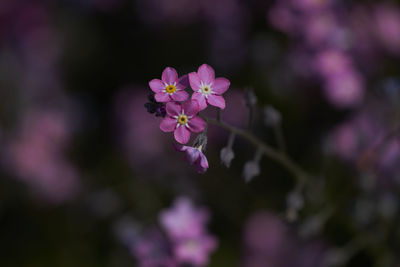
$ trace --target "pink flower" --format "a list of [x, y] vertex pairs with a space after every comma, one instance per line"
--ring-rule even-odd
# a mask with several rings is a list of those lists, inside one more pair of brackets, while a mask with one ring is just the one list
[[212, 252], [217, 248], [217, 240], [213, 236], [208, 235], [204, 235], [193, 238], [186, 239], [174, 245], [174, 254], [177, 262], [181, 263], [192, 264], [195, 266], [204, 266], [208, 265], [210, 254]]
[[155, 94], [155, 98], [157, 102], [181, 101], [185, 101], [188, 97], [188, 93], [183, 90], [188, 86], [187, 74], [179, 78], [177, 72], [174, 68], [168, 67], [162, 72], [162, 80], [156, 79], [151, 80], [149, 83], [150, 88]]
[[360, 74], [354, 70], [349, 69], [348, 71], [338, 74], [328, 78], [324, 88], [326, 96], [330, 102], [338, 108], [351, 108], [356, 106], [363, 102], [364, 95], [364, 81]]
[[212, 67], [206, 64], [202, 64], [199, 68], [197, 73], [193, 72], [189, 74], [189, 79], [190, 85], [194, 92], [191, 98], [199, 102], [200, 111], [206, 108], [208, 104], [224, 109], [225, 107], [225, 100], [221, 95], [227, 91], [230, 85], [230, 81], [225, 78], [215, 78], [215, 73]]
[[173, 207], [170, 208], [161, 212], [159, 218], [160, 223], [168, 235], [172, 240], [182, 240], [186, 238], [192, 238], [204, 234], [205, 230], [205, 226], [209, 219], [209, 214], [207, 209], [201, 208], [196, 208], [190, 200], [190, 199], [184, 197], [180, 197], [174, 201]]
[[206, 156], [202, 153], [201, 149], [203, 148], [199, 147], [181, 146], [180, 146], [174, 144], [176, 150], [181, 152], [185, 152], [185, 159], [191, 164], [195, 166], [196, 170], [200, 173], [204, 173], [208, 168], [209, 167], [208, 162]]
[[207, 209], [194, 206], [190, 199], [184, 197], [180, 197], [174, 202], [173, 207], [170, 208], [161, 212], [159, 219], [161, 225], [166, 232], [172, 244], [172, 250], [175, 260], [181, 264], [189, 264], [200, 267], [208, 264], [210, 253], [216, 249], [217, 245], [217, 239], [209, 234], [206, 228], [209, 218], [209, 214]]
[[143, 233], [134, 243], [131, 248], [132, 253], [136, 257], [137, 261], [139, 267], [156, 267], [160, 266], [171, 267], [177, 267], [178, 265], [170, 254], [169, 242], [158, 229], [154, 228], [150, 228]]
[[167, 103], [166, 107], [167, 117], [162, 121], [160, 125], [160, 129], [165, 132], [170, 132], [174, 131], [174, 134], [176, 141], [182, 144], [186, 144], [190, 138], [190, 132], [199, 132], [203, 131], [206, 125], [205, 121], [196, 115], [199, 111], [199, 107], [198, 102], [194, 100], [190, 100], [182, 104], [171, 102]]

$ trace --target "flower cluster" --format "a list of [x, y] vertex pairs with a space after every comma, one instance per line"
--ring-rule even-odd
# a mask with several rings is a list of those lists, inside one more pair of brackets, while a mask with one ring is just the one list
[[159, 223], [161, 227], [152, 227], [148, 228], [143, 231], [138, 231], [138, 227], [133, 221], [124, 219], [119, 222], [116, 226], [116, 233], [118, 237], [132, 252], [138, 262], [138, 266], [146, 267], [167, 266], [171, 267], [186, 266], [200, 267], [208, 265], [211, 252], [216, 250], [218, 243], [217, 239], [207, 232], [207, 225], [210, 215], [207, 209], [203, 207], [195, 207], [190, 199], [183, 197], [179, 197], [174, 202], [172, 207], [161, 211], [159, 214]]
[[194, 266], [204, 266], [208, 264], [209, 254], [215, 250], [217, 246], [217, 240], [207, 232], [206, 225], [209, 219], [209, 214], [207, 210], [203, 208], [195, 208], [189, 199], [185, 198], [178, 198], [175, 202], [172, 208], [166, 210], [161, 213], [159, 219], [161, 225], [166, 232], [173, 245], [173, 254], [178, 263], [183, 264], [190, 264]]
[[[185, 145], [190, 141], [191, 133], [198, 133], [205, 132], [207, 124], [199, 115], [200, 111], [204, 110], [210, 105], [221, 109], [225, 109], [225, 100], [222, 95], [227, 91], [230, 85], [230, 81], [225, 78], [216, 78], [214, 69], [206, 64], [204, 64], [199, 67], [197, 72], [193, 72], [179, 77], [177, 72], [174, 68], [168, 67], [164, 70], [160, 79], [154, 79], [149, 82], [152, 93], [149, 97], [150, 102], [144, 104], [148, 112], [164, 118], [160, 125], [160, 129], [164, 132], [174, 132], [175, 140], [180, 144]], [[202, 151], [205, 149], [206, 137], [203, 142], [195, 142], [194, 146], [185, 146], [175, 145], [176, 150], [186, 153], [186, 159], [192, 164], [194, 164], [197, 170], [202, 173], [208, 169], [208, 162]], [[190, 85], [192, 92], [191, 97], [185, 89]]]

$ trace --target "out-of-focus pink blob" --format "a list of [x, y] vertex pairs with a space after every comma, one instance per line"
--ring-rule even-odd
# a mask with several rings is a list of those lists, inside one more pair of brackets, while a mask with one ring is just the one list
[[206, 229], [206, 225], [209, 219], [209, 212], [204, 208], [199, 208], [195, 207], [191, 201], [187, 198], [181, 197], [176, 200], [171, 208], [161, 212], [159, 217], [160, 223], [167, 233], [172, 239], [180, 239], [189, 238], [202, 235]]
[[244, 228], [244, 253], [243, 266], [248, 267], [274, 267], [278, 266], [283, 267], [302, 266], [300, 267], [321, 266], [322, 260], [322, 255], [323, 247], [321, 242], [305, 242], [298, 240], [294, 234], [284, 222], [275, 215], [266, 211], [259, 211], [252, 215], [247, 221]]
[[331, 103], [337, 107], [342, 108], [350, 108], [355, 107], [361, 104], [363, 100], [364, 96], [364, 82], [361, 76], [357, 73], [352, 71], [348, 71], [340, 74], [329, 77], [325, 83], [324, 91], [327, 98]]
[[64, 150], [69, 141], [71, 129], [69, 124], [64, 114], [60, 112], [52, 110], [31, 110], [22, 122], [20, 129], [10, 142], [7, 151], [7, 159], [9, 171], [22, 181], [27, 184], [43, 198], [55, 204], [61, 203], [70, 199], [77, 193], [79, 186], [78, 176], [77, 172], [70, 162], [64, 157]]
[[117, 134], [119, 143], [129, 159], [129, 162], [135, 166], [143, 166], [154, 165], [155, 162], [160, 162], [165, 161], [168, 153], [172, 151], [172, 146], [173, 138], [159, 129], [161, 118], [157, 118], [152, 114], [148, 113], [144, 105], [147, 101], [147, 95], [150, 91], [150, 89], [139, 87], [126, 87], [117, 95], [115, 103], [117, 126], [118, 130]]
[[398, 6], [391, 4], [381, 4], [377, 5], [374, 11], [375, 25], [375, 33], [378, 39], [385, 49], [394, 54], [400, 55], [400, 9]]
[[315, 60], [314, 65], [315, 70], [326, 77], [334, 75], [339, 74], [349, 69], [352, 64], [351, 58], [343, 52], [337, 49], [328, 49], [318, 53]]

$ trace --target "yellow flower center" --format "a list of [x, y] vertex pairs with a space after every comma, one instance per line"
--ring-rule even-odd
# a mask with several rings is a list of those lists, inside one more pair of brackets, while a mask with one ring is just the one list
[[188, 118], [187, 116], [182, 114], [182, 115], [179, 116], [177, 120], [179, 124], [184, 125], [188, 122]]
[[165, 88], [165, 91], [170, 94], [176, 92], [176, 86], [171, 84], [169, 86], [168, 84]]
[[208, 86], [203, 86], [202, 88], [202, 92], [205, 94], [209, 94], [211, 92], [211, 88]]

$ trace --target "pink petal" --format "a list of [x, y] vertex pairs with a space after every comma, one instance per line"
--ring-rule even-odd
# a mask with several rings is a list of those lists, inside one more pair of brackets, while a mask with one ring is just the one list
[[214, 82], [215, 77], [215, 73], [213, 69], [213, 68], [206, 64], [204, 64], [200, 66], [198, 70], [198, 74], [199, 76], [201, 81], [206, 82], [204, 83], [209, 84], [213, 82]]
[[165, 86], [163, 82], [161, 80], [157, 79], [154, 79], [150, 81], [149, 84], [150, 87], [153, 92], [157, 93], [163, 90], [164, 90]]
[[216, 93], [220, 95], [227, 91], [230, 85], [230, 81], [228, 79], [224, 78], [216, 78], [212, 86], [212, 90]]
[[175, 128], [177, 124], [177, 123], [176, 119], [169, 117], [167, 117], [163, 119], [160, 125], [160, 129], [164, 132], [172, 132]]
[[208, 161], [206, 157], [203, 153], [200, 153], [200, 166], [198, 166], [202, 168], [198, 168], [198, 170], [200, 173], [204, 173], [209, 167]]
[[188, 75], [185, 75], [183, 76], [178, 79], [176, 87], [179, 89], [183, 90], [183, 89], [187, 88], [189, 84], [189, 80]]
[[199, 106], [198, 101], [194, 100], [192, 100], [185, 102], [182, 106], [182, 108], [184, 112], [187, 116], [195, 116], [199, 111]]
[[173, 83], [177, 81], [178, 77], [177, 71], [174, 68], [168, 67], [163, 71], [162, 76], [162, 81], [168, 83], [166, 84], [170, 84]]
[[168, 102], [166, 105], [166, 111], [168, 115], [173, 116], [179, 116], [181, 114], [182, 110], [181, 105], [177, 103], [173, 102]]
[[199, 132], [203, 131], [206, 125], [206, 122], [202, 119], [199, 117], [192, 117], [188, 122], [189, 129], [193, 132]]
[[186, 144], [189, 141], [190, 137], [190, 131], [184, 126], [179, 126], [179, 127], [175, 129], [174, 134], [174, 138], [175, 136], [176, 141], [182, 144]]
[[201, 89], [201, 83], [200, 78], [197, 73], [193, 72], [189, 74], [189, 79], [190, 85], [193, 91], [199, 91], [197, 90]]
[[176, 151], [181, 152], [185, 151], [188, 147], [189, 146], [185, 146], [173, 143], [173, 146]]
[[209, 95], [208, 99], [207, 100], [209, 104], [220, 108], [223, 109], [225, 108], [225, 101], [223, 97], [218, 95]]
[[200, 155], [200, 151], [195, 148], [190, 148], [186, 150], [185, 159], [191, 164], [192, 164], [198, 159]]
[[194, 92], [192, 96], [192, 100], [196, 100], [198, 103], [199, 107], [199, 111], [200, 111], [204, 109], [208, 106], [207, 105], [205, 97], [202, 93]]
[[164, 92], [159, 92], [157, 93], [156, 93], [154, 97], [157, 102], [167, 102], [171, 101], [171, 99], [169, 95], [170, 94], [168, 94]]
[[175, 101], [185, 101], [189, 96], [187, 92], [183, 90], [178, 90], [180, 91], [176, 91], [173, 95], [172, 93], [171, 98]]

